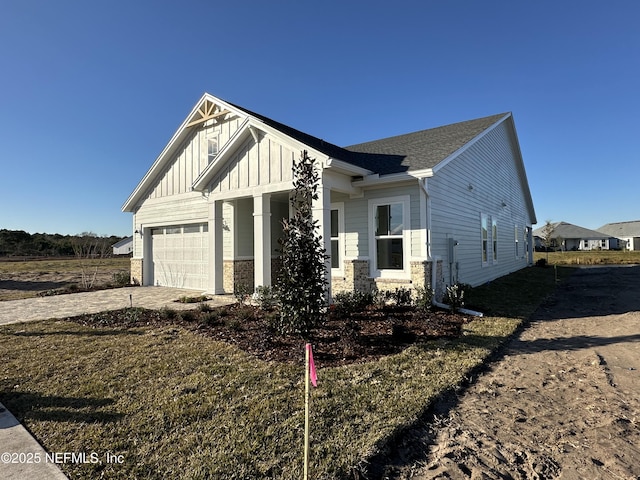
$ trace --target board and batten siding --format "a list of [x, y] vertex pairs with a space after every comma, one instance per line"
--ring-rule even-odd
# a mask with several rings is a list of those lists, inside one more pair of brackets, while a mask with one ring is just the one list
[[[457, 281], [476, 286], [527, 266], [524, 231], [531, 223], [516, 161], [518, 150], [507, 122], [503, 122], [458, 156], [436, 172], [435, 176], [427, 181], [431, 203], [432, 256], [439, 256], [443, 261], [443, 281], [448, 285], [450, 278], [448, 251], [448, 237], [459, 241], [456, 249], [458, 267]], [[482, 262], [482, 246], [481, 217], [482, 213], [489, 217], [489, 257], [487, 262]], [[494, 261], [492, 255], [491, 220], [496, 220], [498, 232], [498, 259]], [[515, 235], [516, 227], [520, 233], [517, 259], [516, 254]]]
[[232, 117], [228, 120], [212, 126], [196, 129], [179, 145], [173, 154], [171, 160], [156, 183], [149, 190], [146, 198], [159, 198], [189, 192], [194, 181], [208, 164], [208, 150], [207, 139], [214, 134], [218, 139], [218, 147], [221, 148], [237, 130], [242, 121], [239, 117]]
[[299, 158], [299, 153], [281, 144], [268, 136], [261, 136], [257, 144], [253, 136], [241, 144], [232, 157], [222, 166], [209, 185], [211, 194], [233, 192], [243, 196], [242, 190], [249, 190], [256, 187], [292, 181], [292, 168], [294, 159]]

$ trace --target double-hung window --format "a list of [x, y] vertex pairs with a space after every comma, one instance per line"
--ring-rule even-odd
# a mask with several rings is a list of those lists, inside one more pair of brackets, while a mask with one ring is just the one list
[[372, 249], [371, 254], [374, 267], [374, 275], [379, 276], [404, 276], [407, 272], [407, 263], [408, 246], [407, 242], [408, 232], [409, 196], [370, 201], [370, 217], [373, 228], [371, 245]]
[[492, 232], [493, 254], [493, 262], [497, 261], [498, 257], [498, 234], [497, 221], [494, 219], [492, 219]]
[[331, 203], [330, 218], [330, 246], [331, 268], [333, 274], [341, 274], [342, 270], [343, 257], [344, 253], [344, 204], [342, 203]]
[[481, 214], [481, 228], [482, 250], [482, 263], [488, 263], [489, 254], [488, 231], [488, 216], [485, 214]]

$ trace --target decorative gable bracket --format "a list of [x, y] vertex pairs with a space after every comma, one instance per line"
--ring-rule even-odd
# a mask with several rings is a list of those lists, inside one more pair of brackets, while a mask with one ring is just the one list
[[201, 105], [200, 105], [195, 114], [195, 118], [186, 125], [187, 128], [205, 123], [207, 121], [216, 119], [230, 113], [230, 111], [226, 109], [223, 109], [208, 99], [205, 99]]

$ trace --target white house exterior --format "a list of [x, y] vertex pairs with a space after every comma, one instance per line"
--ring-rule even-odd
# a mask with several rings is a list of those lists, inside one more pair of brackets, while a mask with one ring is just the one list
[[[551, 248], [566, 251], [614, 250], [619, 248], [619, 244], [618, 239], [602, 232], [589, 229], [565, 222], [550, 223], [552, 229], [551, 238]], [[535, 248], [544, 248], [545, 226], [537, 229], [533, 232], [535, 241]]]
[[636, 221], [618, 222], [607, 224], [597, 229], [599, 232], [619, 239], [619, 248], [625, 250], [640, 250], [640, 220]]
[[112, 247], [113, 255], [130, 255], [133, 251], [133, 236], [125, 238], [116, 243]]
[[533, 246], [531, 225], [537, 222], [511, 113], [506, 113], [344, 148], [341, 148], [205, 93], [125, 203], [122, 211], [133, 212], [134, 247], [131, 277], [145, 285], [166, 285], [216, 293], [231, 292], [239, 282], [251, 287], [270, 285], [278, 267], [277, 240], [282, 234], [281, 220], [289, 215], [288, 197], [292, 188], [292, 166], [304, 149], [315, 160], [321, 175], [319, 198], [314, 209], [326, 247], [332, 290], [413, 288], [434, 283], [438, 290], [451, 283], [481, 284], [531, 264]]

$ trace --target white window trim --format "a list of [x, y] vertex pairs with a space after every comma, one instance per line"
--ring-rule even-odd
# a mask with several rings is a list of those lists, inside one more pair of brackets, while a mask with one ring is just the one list
[[[403, 195], [391, 197], [371, 199], [368, 202], [368, 223], [370, 270], [372, 278], [411, 279], [410, 262], [411, 236], [410, 195]], [[378, 205], [403, 204], [403, 231], [402, 235], [403, 247], [403, 269], [377, 269], [376, 263], [377, 259], [375, 231], [375, 213]]]
[[[481, 265], [485, 266], [490, 264], [489, 260], [490, 256], [491, 247], [490, 238], [490, 234], [489, 236], [491, 222], [490, 221], [490, 217], [488, 214], [480, 213], [480, 238], [481, 253], [480, 251], [481, 259]], [[484, 243], [485, 240], [483, 234], [484, 227], [483, 226], [483, 220], [486, 220], [486, 229], [487, 233], [486, 242], [486, 247]]]
[[[331, 268], [331, 276], [344, 276], [344, 272], [345, 248], [345, 232], [344, 209], [344, 202], [337, 203], [330, 203], [330, 210], [338, 210], [338, 247], [340, 259], [339, 268]], [[332, 239], [330, 237], [330, 242]]]

